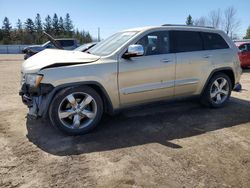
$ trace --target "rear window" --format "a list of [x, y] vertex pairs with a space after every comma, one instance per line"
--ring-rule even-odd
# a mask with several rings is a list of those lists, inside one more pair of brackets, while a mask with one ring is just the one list
[[74, 41], [72, 40], [59, 40], [58, 42], [64, 47], [74, 46]]
[[205, 33], [203, 32], [201, 33], [202, 35], [204, 43], [204, 46], [205, 50], [223, 49], [229, 48], [228, 44], [225, 41], [219, 34], [213, 33]]
[[186, 52], [195, 51], [199, 51], [203, 49], [203, 46], [201, 36], [199, 32], [189, 31], [173, 31], [174, 43], [174, 51], [177, 52]]

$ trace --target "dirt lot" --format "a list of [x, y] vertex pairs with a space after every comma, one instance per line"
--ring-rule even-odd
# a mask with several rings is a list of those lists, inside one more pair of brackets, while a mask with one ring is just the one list
[[250, 187], [250, 70], [246, 70], [242, 77], [243, 90], [240, 94], [233, 92], [233, 96], [229, 104], [224, 109], [207, 109], [202, 107], [194, 100], [179, 100], [175, 102], [163, 102], [129, 110], [113, 117], [105, 117], [98, 128], [93, 133], [80, 137], [68, 137], [55, 130], [47, 121], [28, 121], [25, 117], [28, 109], [22, 104], [18, 95], [21, 60], [23, 56], [17, 55], [0, 55], [0, 187], [106, 187], [110, 188], [117, 187]]

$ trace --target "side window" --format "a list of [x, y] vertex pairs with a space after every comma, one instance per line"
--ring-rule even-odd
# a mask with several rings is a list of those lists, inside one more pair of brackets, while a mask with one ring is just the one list
[[[242, 44], [244, 45], [239, 46], [239, 50], [244, 51], [248, 51], [247, 44]], [[250, 50], [250, 49], [249, 48], [249, 50]]]
[[213, 33], [206, 33], [202, 32], [203, 42], [204, 40], [204, 46], [205, 50], [210, 50], [221, 49], [225, 49], [229, 48], [228, 44], [225, 41], [219, 34]]
[[141, 38], [136, 44], [139, 44], [143, 46], [144, 48], [144, 54], [145, 56], [152, 55], [166, 54], [169, 53], [169, 35], [168, 31], [160, 31], [158, 32], [154, 32], [147, 35]]
[[247, 44], [247, 51], [250, 52], [250, 44]]
[[173, 31], [174, 50], [176, 53], [180, 52], [184, 52], [199, 51], [203, 49], [203, 46], [201, 37], [199, 32], [189, 31]]

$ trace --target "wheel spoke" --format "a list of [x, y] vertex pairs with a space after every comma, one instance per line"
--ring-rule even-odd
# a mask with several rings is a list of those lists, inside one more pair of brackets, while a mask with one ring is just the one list
[[65, 111], [59, 112], [59, 118], [62, 119], [66, 118], [74, 114], [75, 113], [74, 110], [70, 109], [71, 110], [67, 110]]
[[93, 99], [89, 94], [84, 100], [83, 98], [83, 100], [80, 104], [80, 108], [83, 109], [89, 104], [90, 104]]
[[214, 82], [214, 86], [215, 85], [218, 90], [219, 88], [219, 84], [217, 80]]
[[222, 89], [227, 83], [227, 82], [224, 78], [222, 82], [220, 85], [220, 89]]
[[74, 115], [73, 121], [73, 125], [75, 128], [79, 128], [80, 124], [80, 117], [77, 113], [76, 115]]
[[83, 109], [81, 113], [86, 116], [90, 119], [93, 119], [95, 117], [95, 113], [85, 109], [84, 111]]
[[220, 102], [221, 100], [221, 94], [219, 92], [217, 95], [216, 102]]
[[214, 92], [212, 93], [211, 94], [211, 98], [217, 97], [216, 96], [218, 92]]
[[221, 93], [227, 96], [228, 95], [228, 91], [227, 91], [223, 89], [222, 88]]
[[72, 107], [74, 107], [76, 104], [77, 103], [75, 97], [71, 94], [67, 96], [67, 100], [69, 101]]

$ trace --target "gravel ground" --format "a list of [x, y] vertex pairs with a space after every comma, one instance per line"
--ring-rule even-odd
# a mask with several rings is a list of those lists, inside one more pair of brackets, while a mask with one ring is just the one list
[[26, 119], [27, 108], [23, 105], [18, 95], [20, 71], [23, 55], [0, 55], [0, 173], [0, 187], [105, 187], [109, 188], [116, 187], [227, 187], [250, 187], [250, 70], [245, 70], [241, 80], [243, 87], [242, 92], [238, 93], [233, 92], [231, 100], [225, 108], [219, 109], [210, 109], [201, 107], [195, 99], [171, 101], [165, 101], [125, 111], [116, 116], [103, 118], [100, 126], [93, 132], [84, 136], [70, 137], [62, 134], [45, 121], [31, 121]]

